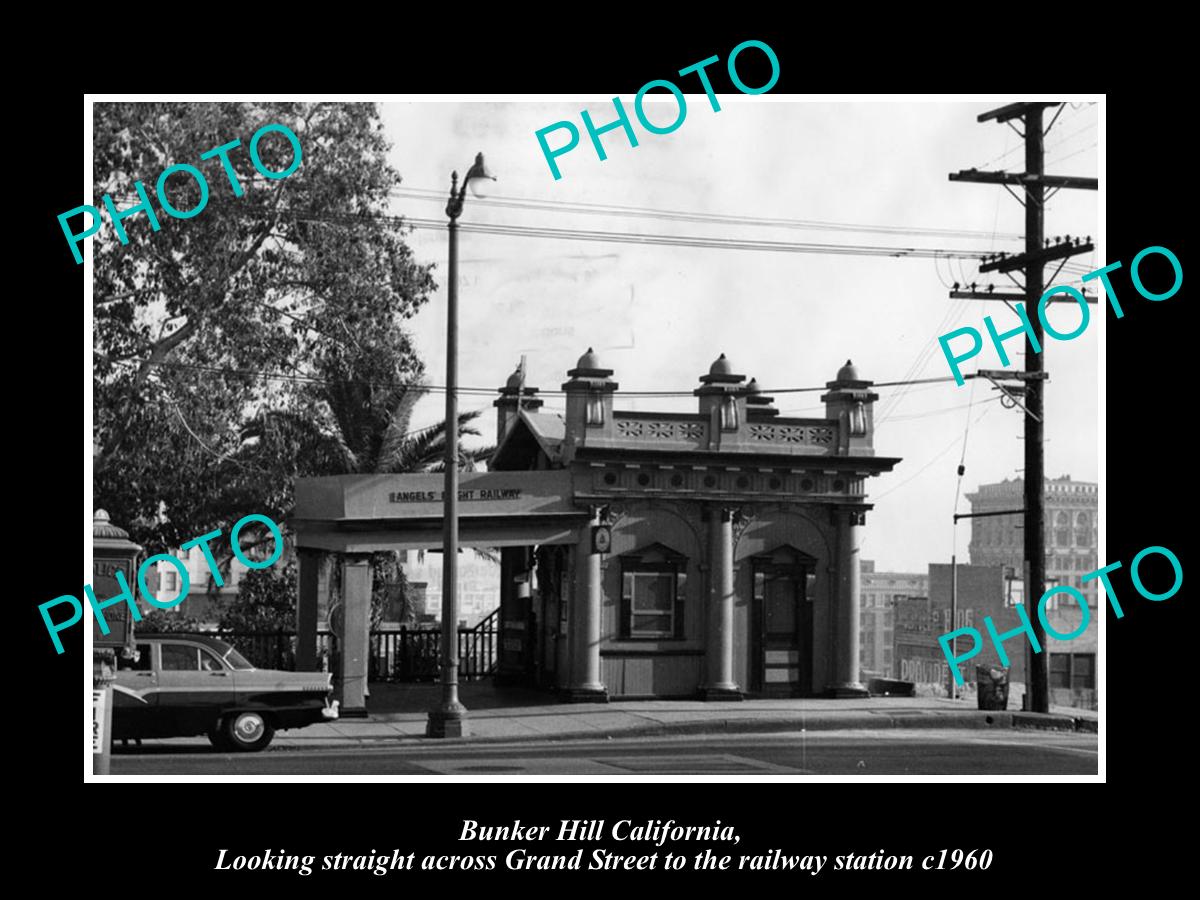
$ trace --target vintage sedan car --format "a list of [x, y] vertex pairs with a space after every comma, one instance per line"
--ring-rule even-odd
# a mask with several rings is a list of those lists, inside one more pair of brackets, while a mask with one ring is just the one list
[[136, 634], [134, 645], [117, 650], [117, 670], [113, 688], [113, 739], [148, 738], [206, 735], [216, 748], [229, 751], [258, 751], [268, 746], [277, 730], [290, 729], [338, 718], [338, 702], [332, 699], [331, 674], [319, 672], [292, 672], [256, 668], [227, 642], [204, 634]]

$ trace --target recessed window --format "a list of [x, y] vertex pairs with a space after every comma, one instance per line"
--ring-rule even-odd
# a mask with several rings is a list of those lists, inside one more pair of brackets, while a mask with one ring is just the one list
[[750, 481], [748, 477], [743, 475], [737, 478], [736, 484], [739, 489], [746, 489], [750, 486]]
[[769, 482], [769, 487], [773, 490], [779, 490], [782, 486], [782, 480], [777, 477], [772, 477]]
[[845, 481], [841, 479], [838, 479], [833, 482], [833, 488], [835, 492], [840, 492], [845, 490]]
[[617, 482], [617, 475], [612, 472], [608, 472], [603, 475], [603, 480], [606, 485], [615, 485]]
[[706, 475], [703, 480], [705, 487], [712, 488], [716, 486], [717, 480], [715, 476], [711, 475]]
[[658, 544], [638, 556], [622, 556], [621, 638], [633, 640], [674, 640], [684, 638], [684, 623], [686, 576], [686, 559]]
[[678, 473], [674, 473], [669, 480], [672, 487], [682, 487], [684, 483], [684, 477]]
[[639, 486], [645, 486], [649, 485], [651, 480], [650, 476], [646, 473], [639, 473], [636, 480]]

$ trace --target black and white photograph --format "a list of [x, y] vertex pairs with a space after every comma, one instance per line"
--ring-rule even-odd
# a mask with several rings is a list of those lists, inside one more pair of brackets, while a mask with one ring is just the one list
[[[89, 95], [91, 185], [86, 204], [61, 216], [62, 253], [89, 272], [92, 579], [85, 591], [43, 605], [47, 644], [85, 633], [92, 778], [323, 777], [477, 780], [924, 780], [1029, 776], [1101, 781], [1105, 590], [1101, 345], [1107, 309], [1170, 296], [1179, 259], [1159, 246], [1111, 271], [1103, 237], [1104, 97], [804, 96], [772, 91], [780, 63], [768, 44], [751, 40], [718, 62], [613, 98], [364, 95], [261, 101], [249, 94], [196, 98]], [[1142, 597], [1170, 596], [1175, 557], [1161, 547], [1138, 561]]]

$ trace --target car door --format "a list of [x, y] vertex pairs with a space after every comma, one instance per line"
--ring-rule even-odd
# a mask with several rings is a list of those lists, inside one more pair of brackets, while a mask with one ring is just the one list
[[149, 736], [154, 734], [155, 718], [158, 707], [158, 680], [154, 659], [154, 645], [150, 643], [137, 643], [131, 649], [122, 648], [117, 651], [117, 668], [112, 688], [113, 708], [113, 732], [116, 739]]
[[160, 643], [159, 702], [165, 718], [170, 720], [173, 734], [183, 736], [206, 733], [215, 725], [223, 711], [232, 705], [235, 697], [234, 682], [231, 672], [219, 658], [207, 648], [199, 644], [185, 641], [165, 641]]

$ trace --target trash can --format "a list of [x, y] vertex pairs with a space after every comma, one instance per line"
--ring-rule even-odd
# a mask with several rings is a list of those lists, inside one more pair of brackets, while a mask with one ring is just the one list
[[1008, 668], [985, 666], [976, 666], [977, 702], [979, 710], [1006, 710], [1008, 699]]

